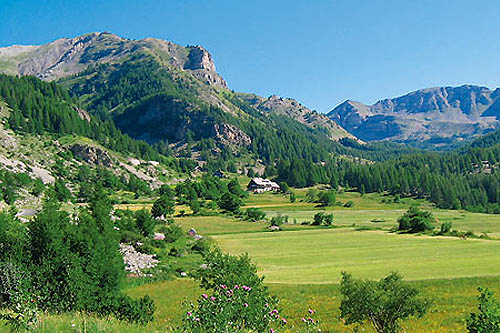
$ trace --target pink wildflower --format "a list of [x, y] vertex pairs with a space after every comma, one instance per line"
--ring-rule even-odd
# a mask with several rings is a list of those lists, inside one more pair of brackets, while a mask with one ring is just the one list
[[208, 299], [208, 295], [206, 294], [202, 294], [201, 296], [206, 299], [207, 297]]
[[275, 331], [272, 327], [270, 330], [270, 333], [274, 333]]
[[310, 309], [307, 311], [311, 314], [314, 314], [316, 312], [312, 309]]
[[308, 321], [303, 317], [301, 320], [305, 323]]
[[244, 307], [248, 307], [248, 304], [246, 303], [243, 304]]
[[213, 296], [211, 296], [210, 299], [211, 301], [215, 301], [217, 299]]
[[234, 288], [236, 290], [240, 289], [239, 288], [239, 285], [235, 285]]
[[189, 316], [192, 316], [192, 312], [188, 311], [190, 312], [187, 312], [188, 317]]

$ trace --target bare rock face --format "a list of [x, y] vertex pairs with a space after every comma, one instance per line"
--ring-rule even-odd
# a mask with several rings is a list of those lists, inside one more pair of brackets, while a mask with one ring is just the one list
[[218, 141], [222, 144], [226, 146], [231, 146], [244, 147], [249, 146], [252, 142], [251, 138], [244, 132], [240, 129], [230, 124], [223, 123], [221, 124], [214, 124], [213, 129], [214, 135]]
[[203, 82], [209, 85], [219, 86], [227, 89], [227, 84], [217, 72], [213, 59], [211, 55], [207, 50], [200, 46], [191, 46], [187, 48], [188, 52], [188, 59], [184, 65], [184, 69], [191, 70], [193, 75]]
[[330, 119], [325, 115], [309, 109], [296, 100], [289, 98], [285, 98], [275, 95], [270, 96], [267, 99], [257, 95], [240, 93], [238, 96], [260, 111], [266, 113], [273, 114], [279, 114], [293, 119], [311, 128], [319, 129], [320, 128], [326, 130], [330, 139], [334, 141], [337, 141], [343, 138], [349, 138], [357, 140], [353, 135], [348, 132], [334, 121]]
[[85, 121], [89, 122], [91, 121], [91, 117], [89, 113], [84, 110], [77, 107], [74, 107], [75, 111], [77, 112], [79, 116], [82, 120], [87, 120]]
[[111, 167], [113, 164], [112, 160], [107, 152], [98, 147], [82, 144], [74, 144], [70, 149], [75, 156], [79, 157], [88, 163], [97, 165], [101, 165], [107, 167]]
[[188, 62], [184, 66], [185, 69], [195, 70], [200, 69], [204, 69], [210, 71], [216, 72], [216, 68], [211, 55], [207, 50], [200, 46], [193, 46], [188, 48], [189, 52], [188, 58]]
[[344, 102], [328, 113], [328, 117], [361, 139], [369, 141], [374, 140], [392, 140], [411, 144], [437, 146], [451, 144], [458, 140], [468, 140], [500, 127], [500, 107], [499, 91], [492, 91], [485, 87], [464, 85], [457, 87], [440, 87], [418, 90], [397, 98], [381, 100], [372, 105], [368, 105], [350, 100]]

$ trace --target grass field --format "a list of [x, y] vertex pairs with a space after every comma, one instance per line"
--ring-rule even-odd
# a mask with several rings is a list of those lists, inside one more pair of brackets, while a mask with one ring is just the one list
[[[373, 332], [368, 325], [358, 329], [344, 326], [339, 317], [340, 294], [338, 284], [341, 271], [348, 271], [356, 277], [377, 279], [393, 271], [398, 271], [427, 297], [433, 299], [435, 305], [423, 319], [406, 321], [403, 326], [406, 332], [464, 332], [466, 316], [477, 307], [477, 287], [481, 285], [494, 291], [500, 297], [500, 241], [423, 236], [391, 233], [389, 229], [395, 226], [397, 218], [415, 202], [425, 209], [431, 209], [440, 222], [451, 221], [454, 229], [472, 231], [500, 238], [500, 215], [477, 214], [461, 211], [438, 210], [425, 202], [408, 199], [395, 203], [388, 197], [378, 194], [369, 194], [361, 196], [357, 193], [346, 192], [337, 196], [337, 200], [343, 203], [352, 200], [355, 207], [347, 208], [338, 205], [325, 209], [334, 214], [336, 228], [301, 226], [300, 221], [311, 221], [314, 214], [324, 209], [305, 201], [306, 190], [296, 190], [297, 202], [292, 204], [286, 195], [268, 193], [248, 196], [245, 207], [260, 207], [270, 216], [280, 213], [289, 216], [290, 225], [285, 225], [283, 232], [267, 232], [265, 222], [250, 223], [223, 216], [191, 216], [188, 207], [177, 207], [177, 212], [184, 209], [188, 215], [174, 219], [185, 230], [195, 228], [199, 233], [216, 241], [223, 250], [234, 254], [248, 252], [259, 268], [271, 290], [281, 301], [281, 306], [290, 323], [287, 329], [279, 332], [295, 332], [300, 324], [300, 319], [310, 307], [316, 309], [323, 332]], [[83, 314], [56, 315], [44, 316], [37, 332], [165, 332], [180, 325], [186, 302], [195, 300], [201, 292], [196, 281], [188, 279], [177, 279], [127, 288], [126, 292], [134, 298], [149, 294], [157, 305], [156, 320], [146, 326], [131, 325], [111, 318], [99, 318]], [[147, 203], [115, 206], [134, 210], [151, 207]], [[356, 227], [371, 227], [381, 229], [370, 231], [356, 231]]]
[[406, 279], [415, 280], [489, 276], [500, 276], [500, 242], [470, 239], [465, 241], [458, 238], [418, 236], [393, 234], [379, 231], [359, 231], [344, 228], [340, 229], [311, 230], [294, 232], [241, 234], [212, 236], [224, 251], [235, 254], [248, 252], [258, 265], [260, 272], [266, 276], [266, 281], [270, 283], [295, 283], [299, 284], [320, 283], [335, 283], [339, 281], [341, 271], [346, 271], [364, 278], [379, 278], [392, 271], [399, 271]]

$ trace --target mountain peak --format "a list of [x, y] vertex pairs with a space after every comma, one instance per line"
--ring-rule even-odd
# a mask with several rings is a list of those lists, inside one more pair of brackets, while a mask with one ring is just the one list
[[499, 118], [495, 119], [498, 107], [490, 108], [499, 97], [500, 92], [491, 90], [486, 87], [466, 84], [461, 86], [451, 87], [432, 87], [411, 92], [399, 97], [381, 100], [370, 106], [355, 101], [347, 100], [333, 109], [328, 115], [332, 119], [362, 140], [377, 140], [386, 139], [404, 142], [421, 144], [422, 141], [446, 138], [453, 141], [456, 136], [467, 139], [491, 130], [500, 126]]

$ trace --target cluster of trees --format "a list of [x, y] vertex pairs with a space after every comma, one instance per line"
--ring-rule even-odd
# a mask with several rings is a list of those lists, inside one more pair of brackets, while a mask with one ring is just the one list
[[13, 204], [17, 200], [19, 196], [19, 189], [23, 188], [26, 189], [30, 189], [30, 192], [34, 195], [39, 195], [44, 189], [43, 183], [39, 180], [32, 180], [28, 174], [24, 173], [17, 173], [6, 170], [0, 170], [0, 201], [5, 201], [9, 205]]
[[[345, 159], [337, 159], [333, 158], [322, 164], [300, 159], [278, 161], [275, 169], [276, 181], [286, 181], [290, 186], [300, 187], [311, 186], [317, 184], [329, 184], [334, 188], [341, 186], [347, 188], [356, 188], [360, 193], [371, 192], [387, 192], [405, 197], [424, 198], [434, 203], [440, 208], [455, 209], [463, 208], [472, 211], [495, 213], [500, 213], [500, 174], [494, 166], [499, 162], [500, 150], [500, 145], [487, 148], [473, 148], [464, 153], [425, 153], [403, 156], [383, 162], [371, 163], [358, 163]], [[487, 161], [492, 168], [490, 173], [486, 174], [477, 169], [478, 165], [482, 165], [482, 161]]]
[[28, 133], [38, 134], [51, 133], [59, 136], [70, 134], [82, 135], [97, 141], [106, 147], [119, 152], [127, 152], [144, 159], [160, 161], [180, 171], [192, 170], [194, 166], [192, 162], [178, 161], [163, 156], [155, 148], [160, 149], [161, 145], [154, 148], [145, 142], [134, 139], [124, 134], [116, 127], [112, 121], [104, 121], [93, 117], [89, 120], [79, 114], [77, 110], [78, 100], [70, 96], [67, 90], [54, 83], [48, 83], [33, 77], [14, 77], [0, 74], [0, 98], [6, 101], [11, 110], [8, 122], [11, 129]]
[[72, 217], [60, 208], [56, 200], [49, 196], [42, 210], [29, 225], [23, 224], [11, 214], [4, 212], [0, 213], [0, 284], [0, 306], [9, 310], [6, 319], [14, 323], [29, 326], [34, 322], [33, 318], [28, 318], [27, 313], [37, 316], [35, 312], [29, 310], [34, 307], [38, 310], [52, 312], [82, 311], [103, 314], [112, 314], [121, 319], [135, 322], [144, 323], [152, 320], [155, 307], [153, 302], [147, 296], [141, 299], [133, 299], [120, 292], [120, 284], [124, 275], [123, 259], [119, 251], [119, 242], [110, 216], [111, 206], [102, 189], [98, 187], [94, 193], [88, 209], [81, 209], [77, 217]]

